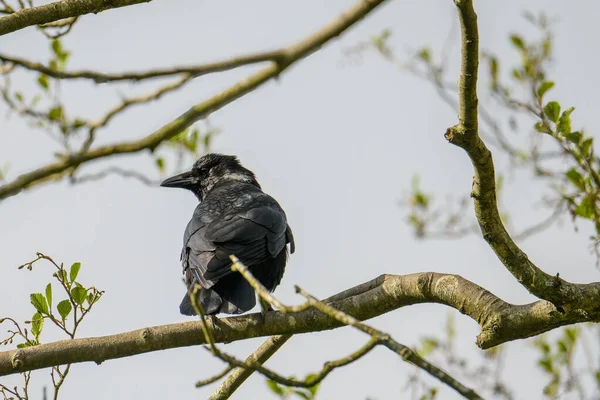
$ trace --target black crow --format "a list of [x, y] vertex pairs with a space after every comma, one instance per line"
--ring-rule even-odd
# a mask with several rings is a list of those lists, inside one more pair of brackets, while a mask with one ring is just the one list
[[[287, 247], [289, 242], [291, 254], [295, 249], [294, 239], [282, 207], [270, 196], [263, 192], [253, 173], [241, 165], [237, 157], [212, 153], [202, 156], [190, 170], [162, 181], [161, 186], [187, 189], [193, 192], [200, 202], [185, 230], [181, 258], [186, 284], [190, 290], [198, 283], [201, 287], [198, 300], [203, 312], [208, 315], [221, 313], [238, 314], [251, 310], [256, 304], [255, 292], [241, 274], [232, 271], [229, 256], [234, 254], [269, 291], [273, 291], [282, 279], [288, 256]], [[185, 315], [197, 315], [187, 293], [180, 304], [180, 312]]]

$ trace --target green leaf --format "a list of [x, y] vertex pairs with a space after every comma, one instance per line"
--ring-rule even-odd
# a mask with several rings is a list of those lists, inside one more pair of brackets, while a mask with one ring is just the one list
[[584, 179], [580, 173], [574, 168], [572, 168], [566, 172], [566, 176], [570, 182], [582, 191], [585, 191], [585, 183]]
[[547, 91], [551, 89], [555, 86], [555, 83], [552, 81], [545, 81], [544, 80], [538, 89], [537, 94], [539, 98], [542, 98]]
[[593, 137], [591, 137], [586, 139], [582, 142], [581, 147], [582, 154], [586, 159], [591, 153], [591, 151], [593, 143]]
[[547, 125], [542, 122], [537, 122], [534, 126], [535, 130], [542, 133], [552, 134], [551, 128], [550, 130]]
[[538, 363], [542, 368], [545, 371], [549, 373], [552, 373], [554, 370], [554, 368], [552, 360], [549, 358], [545, 358], [540, 360], [539, 359]]
[[310, 395], [312, 394], [305, 392], [304, 390], [306, 389], [293, 389], [292, 392], [302, 398], [306, 400], [310, 400], [314, 397]]
[[22, 349], [20, 348], [25, 348], [33, 346], [33, 344], [26, 342], [25, 343], [21, 343], [17, 345], [17, 348]]
[[565, 354], [569, 352], [569, 349], [565, 341], [563, 340], [558, 340], [557, 342], [557, 346], [559, 353], [565, 353]]
[[543, 393], [547, 396], [552, 398], [556, 397], [557, 394], [559, 390], [560, 382], [556, 380], [554, 380], [551, 382], [544, 388]]
[[551, 121], [556, 123], [558, 121], [560, 113], [560, 107], [559, 103], [555, 101], [550, 101], [552, 102], [547, 103], [545, 107], [544, 108], [544, 112], [545, 114]]
[[31, 303], [37, 311], [43, 314], [48, 314], [49, 312], [48, 306], [45, 296], [40, 293], [32, 293], [34, 294], [30, 294], [30, 299]]
[[524, 79], [523, 75], [521, 71], [521, 70], [515, 68], [515, 69], [512, 70], [512, 76], [518, 81], [523, 81]]
[[589, 219], [593, 217], [595, 213], [595, 204], [593, 196], [586, 196], [576, 208], [575, 210], [575, 214], [584, 218]]
[[48, 118], [52, 121], [58, 121], [62, 119], [63, 115], [63, 111], [62, 106], [58, 105], [50, 109], [48, 113]]
[[412, 201], [413, 205], [423, 209], [427, 208], [429, 204], [429, 198], [426, 194], [421, 192], [416, 192], [418, 193], [415, 193], [412, 199]]
[[497, 88], [498, 84], [498, 76], [499, 66], [497, 58], [493, 56], [489, 56], [489, 61], [490, 75], [492, 88]]
[[558, 128], [563, 134], [567, 134], [571, 133], [571, 123], [570, 114], [574, 111], [574, 107], [570, 107], [562, 113], [558, 122]]
[[285, 394], [285, 392], [282, 387], [275, 382], [269, 379], [266, 380], [267, 385], [272, 392], [280, 396], [286, 395]]
[[38, 340], [43, 328], [44, 320], [43, 316], [38, 312], [33, 315], [32, 320], [32, 327], [31, 331], [32, 333], [36, 338]]
[[[315, 398], [317, 392], [320, 386], [320, 383], [315, 384], [315, 385], [305, 388], [311, 394], [311, 398]], [[308, 375], [305, 378], [306, 381], [308, 381], [316, 379], [318, 375], [313, 373]]]
[[420, 49], [418, 53], [417, 52], [417, 57], [427, 63], [429, 63], [431, 59], [431, 56], [429, 48], [423, 47], [425, 48]]
[[573, 132], [565, 134], [566, 139], [575, 144], [579, 144], [583, 136], [581, 132], [577, 131], [575, 132]]
[[37, 81], [40, 86], [45, 90], [49, 90], [49, 85], [48, 76], [44, 74], [40, 74]]
[[72, 310], [72, 306], [70, 301], [68, 300], [62, 300], [62, 301], [58, 303], [57, 308], [60, 315], [63, 321], [66, 319]]
[[70, 283], [69, 282], [66, 270], [64, 268], [58, 271], [58, 275], [61, 281], [66, 283]]
[[70, 280], [71, 282], [75, 282], [76, 279], [78, 275], [79, 271], [81, 267], [81, 263], [79, 262], [75, 262], [77, 263], [73, 263], [70, 269], [70, 274], [69, 272]]
[[70, 292], [73, 299], [77, 304], [82, 305], [86, 299], [87, 297], [87, 290], [81, 287], [77, 286], [72, 288]]
[[14, 94], [17, 101], [21, 103], [25, 102], [24, 101], [24, 97], [22, 93], [21, 92], [17, 92]]
[[571, 345], [575, 344], [576, 341], [579, 335], [579, 330], [576, 328], [566, 328], [565, 331], [565, 336], [569, 341]]
[[51, 45], [52, 51], [53, 49], [54, 54], [58, 56], [58, 55], [62, 54], [62, 45], [61, 41], [57, 38], [56, 38], [52, 41]]
[[165, 163], [163, 158], [161, 157], [160, 157], [156, 159], [155, 162], [158, 168], [161, 173], [164, 172], [165, 168]]
[[437, 339], [433, 338], [425, 338], [421, 339], [421, 348], [418, 352], [418, 353], [421, 357], [425, 357], [434, 351], [439, 347], [439, 342]]
[[73, 122], [72, 124], [74, 129], [77, 129], [82, 127], [86, 125], [86, 121], [78, 118], [76, 118]]
[[48, 284], [45, 289], [46, 297], [49, 309], [49, 311], [52, 307], [52, 288], [51, 283], [48, 283]]
[[519, 36], [515, 34], [514, 34], [510, 36], [510, 39], [513, 45], [518, 49], [524, 52], [525, 50], [526, 52], [526, 47], [524, 42], [522, 38]]

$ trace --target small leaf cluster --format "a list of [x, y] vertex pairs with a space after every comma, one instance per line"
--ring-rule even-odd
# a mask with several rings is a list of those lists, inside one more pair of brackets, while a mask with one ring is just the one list
[[569, 392], [573, 390], [577, 378], [569, 375], [568, 371], [572, 369], [573, 365], [573, 355], [580, 336], [580, 329], [577, 327], [564, 328], [562, 336], [557, 339], [554, 343], [549, 342], [546, 334], [535, 339], [534, 345], [540, 353], [540, 357], [537, 362], [539, 367], [550, 377], [550, 381], [545, 385], [543, 392], [546, 396], [553, 398], [560, 392]]
[[[173, 150], [179, 155], [179, 159], [185, 156], [190, 156], [195, 160], [203, 152], [209, 151], [214, 137], [220, 132], [219, 129], [208, 126], [204, 130], [199, 127], [189, 127], [164, 142], [165, 146]], [[166, 173], [166, 159], [162, 156], [157, 156], [155, 159], [155, 164], [161, 174]]]
[[[287, 399], [292, 397], [292, 396], [306, 400], [312, 400], [316, 399], [317, 392], [320, 386], [320, 383], [310, 387], [304, 388], [299, 388], [289, 387], [281, 385], [274, 381], [267, 379], [266, 381], [267, 385], [271, 392], [278, 396], [281, 399]], [[305, 381], [316, 378], [316, 374], [310, 374], [305, 377]]]

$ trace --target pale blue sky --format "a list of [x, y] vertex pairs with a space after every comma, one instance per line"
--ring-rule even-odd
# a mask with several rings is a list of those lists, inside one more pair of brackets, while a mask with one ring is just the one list
[[[342, 37], [287, 71], [278, 82], [270, 83], [212, 115], [210, 123], [224, 130], [214, 141], [214, 151], [237, 154], [243, 163], [255, 172], [264, 189], [283, 204], [298, 243], [277, 296], [287, 303], [300, 302], [293, 290], [294, 283], [322, 298], [385, 273], [402, 274], [423, 271], [457, 273], [483, 286], [508, 302], [520, 303], [534, 300], [498, 262], [485, 242], [476, 236], [457, 241], [415, 242], [397, 202], [408, 189], [412, 174], [418, 172], [425, 188], [443, 194], [466, 195], [473, 170], [465, 153], [443, 140], [444, 130], [456, 122], [456, 115], [438, 99], [430, 85], [398, 71], [373, 53], [366, 53], [358, 65], [345, 65], [342, 50], [388, 27], [393, 30], [392, 44], [400, 51], [427, 45], [440, 50], [455, 19], [453, 1], [411, 1], [390, 1]], [[42, 186], [0, 203], [0, 250], [2, 254], [0, 314], [27, 320], [31, 315], [28, 293], [41, 291], [48, 275], [41, 269], [32, 274], [15, 268], [41, 251], [67, 263], [82, 261], [81, 279], [107, 291], [105, 296], [81, 329], [81, 336], [94, 336], [188, 320], [177, 312], [182, 292], [179, 258], [181, 236], [197, 201], [190, 193], [147, 187], [134, 181], [113, 177], [74, 188], [65, 183]], [[155, 0], [151, 3], [84, 17], [63, 43], [74, 54], [68, 68], [87, 68], [113, 72], [207, 62], [238, 54], [276, 48], [305, 37], [348, 8], [353, 1], [287, 1], [220, 2]], [[507, 38], [509, 31], [532, 32], [520, 14], [524, 9], [556, 16], [556, 99], [577, 109], [572, 118], [594, 135], [600, 78], [594, 42], [600, 6], [593, 2], [570, 3], [538, 0], [527, 2], [476, 1], [482, 49], [494, 49], [503, 64], [516, 60]], [[196, 390], [193, 383], [222, 369], [222, 363], [199, 348], [185, 348], [94, 364], [76, 364], [63, 390], [63, 399], [190, 399], [206, 398], [216, 386]], [[121, 116], [99, 134], [98, 144], [147, 135], [195, 104], [259, 68], [252, 67], [200, 78], [180, 92]], [[319, 399], [403, 399], [401, 389], [412, 368], [388, 351], [379, 349], [361, 361], [332, 374], [322, 386]], [[524, 252], [545, 271], [579, 283], [599, 279], [588, 249], [586, 224], [576, 235], [567, 220], [563, 229], [556, 228], [523, 243]], [[345, 355], [365, 342], [362, 334], [348, 328], [293, 338], [267, 365], [283, 373], [302, 375], [320, 368], [324, 361]], [[15, 117], [2, 121], [0, 163], [11, 162], [10, 177], [51, 161], [55, 144]], [[370, 322], [402, 342], [413, 346], [424, 333], [441, 333], [448, 309], [436, 304], [404, 308]], [[505, 375], [521, 398], [538, 398], [545, 380], [534, 367], [533, 352], [525, 342], [510, 343]], [[120, 99], [114, 87], [72, 82], [62, 86], [69, 111], [95, 117]], [[516, 226], [525, 227], [537, 220], [530, 206], [538, 194], [527, 173], [512, 180], [503, 198]], [[45, 62], [48, 56], [47, 42], [31, 28], [0, 38], [1, 51]], [[475, 354], [476, 323], [454, 311], [459, 330], [458, 347], [466, 354]], [[270, 398], [262, 376], [255, 375], [236, 393], [235, 399]], [[114, 163], [156, 173], [150, 158], [144, 154], [127, 160], [114, 158]], [[225, 348], [243, 358], [263, 341], [259, 339], [230, 345]], [[32, 393], [41, 393], [40, 385], [49, 383], [47, 371], [33, 373]], [[30, 88], [33, 75], [19, 73], [13, 82]], [[456, 71], [458, 48], [455, 43], [450, 61]], [[98, 163], [84, 168], [91, 172], [106, 164]], [[449, 390], [442, 398], [457, 398]]]

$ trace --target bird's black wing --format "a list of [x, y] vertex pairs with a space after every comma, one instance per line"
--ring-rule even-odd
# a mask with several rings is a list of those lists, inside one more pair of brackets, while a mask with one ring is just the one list
[[204, 279], [215, 282], [219, 279], [229, 274], [231, 263], [229, 255], [236, 255], [246, 266], [250, 267], [276, 257], [285, 247], [288, 242], [288, 228], [285, 213], [280, 209], [269, 204], [265, 204], [247, 210], [223, 216], [208, 225], [204, 233], [205, 239], [211, 242], [214, 246], [214, 257], [209, 261], [203, 274]]

